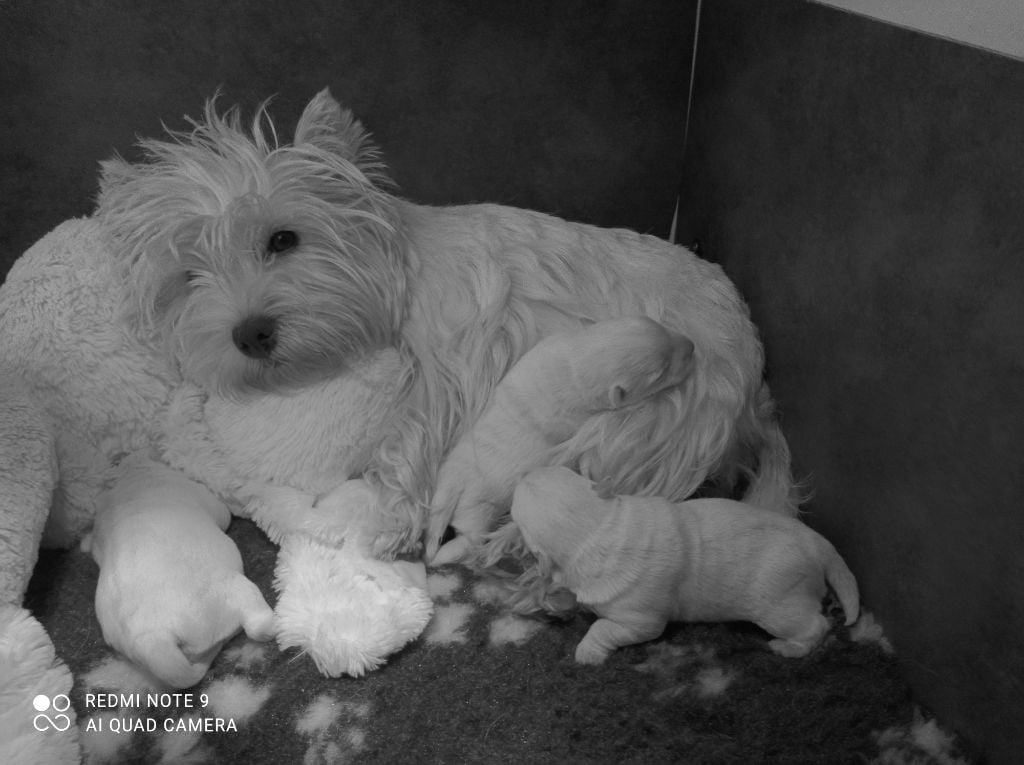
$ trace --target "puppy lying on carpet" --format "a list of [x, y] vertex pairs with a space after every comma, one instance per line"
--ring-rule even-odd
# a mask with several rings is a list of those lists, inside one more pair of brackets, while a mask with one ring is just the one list
[[[460, 439], [441, 466], [433, 499], [426, 546], [426, 556], [435, 566], [466, 560], [508, 508], [517, 479], [533, 468], [550, 465], [554, 450], [574, 435], [583, 421], [599, 412], [631, 406], [663, 390], [683, 384], [693, 371], [693, 342], [645, 317], [627, 317], [601, 321], [579, 330], [561, 332], [544, 339], [526, 353], [498, 385], [489, 404], [471, 430]], [[439, 541], [449, 524], [459, 536], [438, 549]]]
[[536, 555], [542, 568], [552, 568], [553, 581], [570, 589], [579, 601], [600, 615], [575, 650], [578, 663], [602, 663], [615, 648], [659, 637], [669, 621], [751, 621], [776, 637], [769, 644], [773, 651], [787, 657], [802, 657], [815, 647], [830, 627], [820, 609], [830, 584], [845, 611], [847, 626], [856, 620], [859, 608], [858, 588], [851, 572], [829, 541], [796, 519], [727, 499], [696, 499], [675, 504], [660, 498], [627, 497], [601, 498], [589, 480], [565, 468], [545, 468], [528, 473], [515, 487], [511, 515], [529, 549]]
[[243, 564], [237, 547], [224, 532], [230, 521], [229, 510], [213, 493], [176, 471], [139, 454], [126, 457], [118, 467], [115, 485], [101, 496], [93, 529], [81, 546], [92, 554], [100, 568], [95, 603], [104, 641], [172, 687], [190, 687], [202, 679], [223, 643], [242, 627], [250, 639], [271, 640], [275, 633], [275, 617], [256, 585], [243, 575]]

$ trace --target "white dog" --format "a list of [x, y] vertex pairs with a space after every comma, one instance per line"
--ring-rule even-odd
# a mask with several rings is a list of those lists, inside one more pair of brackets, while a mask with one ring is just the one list
[[309, 103], [298, 122], [292, 145], [281, 143], [262, 108], [247, 134], [236, 110], [218, 116], [211, 102], [193, 132], [141, 143], [147, 159], [136, 165], [118, 159], [105, 163], [97, 214], [122, 265], [133, 330], [140, 341], [161, 350], [181, 379], [228, 396], [290, 392], [344, 372], [377, 348], [395, 346], [402, 357], [399, 400], [382, 399], [377, 410], [398, 411], [386, 433], [372, 434], [376, 452], [363, 475], [382, 491], [377, 552], [386, 555], [418, 546], [434, 480], [443, 455], [480, 414], [501, 378], [540, 338], [605, 318], [644, 314], [694, 342], [694, 384], [659, 397], [657, 404], [635, 411], [614, 408], [595, 417], [567, 445], [563, 457], [627, 490], [682, 499], [708, 479], [730, 486], [739, 478], [747, 479], [749, 501], [784, 512], [796, 511], [787, 450], [762, 379], [762, 349], [744, 303], [720, 268], [655, 237], [573, 223], [539, 213], [492, 205], [437, 208], [417, 205], [394, 196], [366, 131], [324, 90]]
[[820, 609], [830, 584], [845, 611], [847, 625], [856, 621], [859, 607], [858, 589], [853, 575], [829, 541], [797, 520], [727, 499], [695, 499], [675, 504], [660, 498], [621, 497], [601, 498], [588, 480], [565, 468], [545, 468], [528, 473], [516, 486], [510, 515], [542, 566], [551, 566], [553, 581], [571, 590], [581, 602], [599, 615], [574, 653], [579, 663], [601, 663], [617, 647], [654, 639], [661, 634], [668, 622], [752, 621], [776, 637], [768, 643], [775, 652], [788, 657], [801, 657], [814, 648], [830, 627]]
[[241, 628], [253, 639], [268, 640], [275, 636], [274, 614], [255, 585], [244, 576], [239, 550], [224, 532], [231, 518], [227, 507], [209, 491], [177, 472], [142, 455], [131, 455], [118, 466], [116, 483], [100, 497], [93, 530], [81, 546], [92, 554], [101, 569], [96, 592], [96, 613], [107, 643], [172, 687], [188, 687], [200, 681], [223, 643]]
[[[428, 529], [426, 553], [436, 566], [466, 559], [469, 550], [479, 547], [502, 513], [507, 513], [516, 481], [529, 470], [551, 464], [556, 448], [571, 438], [588, 418], [600, 412], [635, 405], [661, 391], [683, 384], [693, 371], [693, 342], [643, 316], [603, 320], [585, 328], [556, 333], [536, 343], [502, 379], [485, 411], [449, 454], [439, 470]], [[438, 543], [449, 524], [459, 535], [438, 551]]]

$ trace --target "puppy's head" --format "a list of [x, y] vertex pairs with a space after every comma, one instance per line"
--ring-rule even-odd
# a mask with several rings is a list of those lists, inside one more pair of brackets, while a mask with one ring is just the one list
[[592, 395], [595, 409], [616, 409], [634, 404], [663, 390], [683, 384], [691, 375], [695, 367], [693, 341], [679, 334], [672, 332], [657, 322], [646, 317], [624, 317], [597, 322], [583, 330], [572, 361], [578, 387]]
[[531, 471], [520, 479], [514, 490], [511, 511], [512, 518], [518, 525], [528, 546], [534, 553], [548, 555], [558, 566], [563, 564], [609, 509], [612, 503], [601, 498], [590, 480], [565, 467], [549, 467]]
[[402, 251], [396, 240], [393, 205], [377, 152], [361, 125], [324, 90], [304, 109], [291, 144], [280, 144], [264, 103], [246, 132], [237, 107], [218, 115], [212, 99], [190, 133], [170, 133], [169, 140], [142, 140], [145, 161], [132, 165], [118, 158], [104, 163], [97, 216], [107, 230], [123, 269], [130, 326], [142, 338], [163, 347], [186, 379], [227, 394], [294, 387], [332, 376], [366, 351], [392, 343], [401, 322], [405, 287]]

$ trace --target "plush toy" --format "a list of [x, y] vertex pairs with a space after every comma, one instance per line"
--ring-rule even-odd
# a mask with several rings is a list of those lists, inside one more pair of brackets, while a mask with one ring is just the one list
[[[74, 709], [58, 704], [60, 717], [38, 719], [48, 734], [42, 736], [36, 724], [36, 714], [46, 714], [53, 699], [68, 698], [73, 680], [67, 667], [58, 659], [43, 626], [20, 604], [36, 560], [39, 540], [58, 473], [53, 435], [38, 403], [18, 373], [0, 367], [0, 465], [4, 468], [0, 474], [0, 762], [78, 763], [79, 759]], [[45, 512], [23, 512], [27, 508]]]

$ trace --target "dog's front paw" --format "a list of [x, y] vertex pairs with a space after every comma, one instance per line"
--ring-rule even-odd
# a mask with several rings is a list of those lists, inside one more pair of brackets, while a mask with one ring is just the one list
[[243, 515], [251, 518], [267, 535], [272, 542], [279, 544], [284, 537], [302, 530], [302, 526], [309, 521], [314, 512], [316, 497], [312, 494], [288, 487], [269, 485], [248, 488], [250, 494], [245, 504]]

